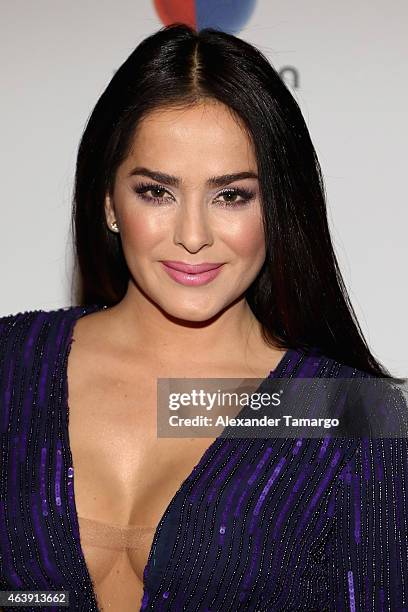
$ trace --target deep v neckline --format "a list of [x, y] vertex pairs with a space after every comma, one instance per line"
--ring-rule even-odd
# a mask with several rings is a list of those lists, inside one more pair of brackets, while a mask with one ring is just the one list
[[[62, 368], [64, 384], [62, 402], [64, 434], [66, 443], [69, 474], [71, 485], [71, 502], [68, 506], [70, 518], [79, 547], [79, 560], [89, 578], [89, 589], [99, 612], [98, 602], [90, 573], [86, 561], [80, 538], [79, 521], [74, 488], [75, 472], [72, 455], [69, 432], [69, 399], [68, 376], [68, 360], [73, 340], [75, 325], [78, 320], [87, 314], [109, 308], [105, 305], [93, 304], [85, 306], [75, 306], [70, 309], [73, 316], [69, 320], [68, 330], [62, 354], [63, 361]], [[218, 445], [226, 439], [222, 435], [229, 429], [227, 425], [219, 436], [215, 439], [203, 453], [197, 463], [174, 494], [162, 515], [156, 527], [143, 574], [143, 583], [150, 570], [153, 554], [165, 520], [171, 509], [180, 495], [193, 477], [209, 453]], [[274, 370], [270, 371], [263, 380], [270, 378], [276, 378], [285, 369], [286, 365], [293, 357], [299, 360], [299, 354], [295, 349], [287, 348]]]

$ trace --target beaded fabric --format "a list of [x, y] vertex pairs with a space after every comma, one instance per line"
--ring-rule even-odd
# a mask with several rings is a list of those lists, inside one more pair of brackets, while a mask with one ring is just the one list
[[[408, 446], [406, 438], [265, 438], [257, 439], [217, 437], [172, 498], [155, 531], [144, 575], [144, 591], [141, 610], [203, 612], [282, 612], [408, 610]], [[80, 543], [79, 524], [74, 497], [72, 457], [68, 439], [67, 362], [75, 320], [104, 306], [94, 305], [46, 311], [30, 311], [0, 318], [0, 403], [1, 449], [0, 512], [0, 590], [69, 590], [71, 611], [98, 612], [96, 596]], [[330, 359], [315, 349], [305, 351], [291, 348], [267, 378], [366, 377], [370, 375]], [[23, 610], [53, 612], [57, 607], [32, 607]], [[21, 610], [16, 605], [3, 610]]]

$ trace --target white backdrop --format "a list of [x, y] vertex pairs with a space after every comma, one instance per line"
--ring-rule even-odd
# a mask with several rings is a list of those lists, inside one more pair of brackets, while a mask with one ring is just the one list
[[[300, 105], [322, 165], [328, 198], [328, 213], [335, 249], [360, 324], [374, 354], [396, 375], [408, 375], [407, 340], [407, 286], [405, 275], [407, 256], [406, 228], [408, 215], [406, 190], [408, 129], [407, 40], [408, 3], [404, 1], [352, 0], [331, 3], [326, 0], [259, 0], [250, 19], [237, 35], [263, 50], [277, 70], [291, 65], [299, 72], [299, 87], [291, 89]], [[151, 0], [59, 0], [1, 0], [0, 43], [1, 47], [0, 164], [2, 208], [0, 252], [1, 288], [0, 315], [41, 308], [51, 309], [72, 304], [71, 287], [72, 252], [69, 225], [76, 150], [89, 113], [115, 71], [143, 38], [162, 26]]]

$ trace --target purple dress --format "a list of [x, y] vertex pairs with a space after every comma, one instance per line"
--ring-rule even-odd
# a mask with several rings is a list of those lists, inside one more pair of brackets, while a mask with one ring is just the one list
[[[345, 438], [216, 438], [172, 498], [157, 527], [144, 574], [143, 610], [158, 610], [214, 612], [357, 611], [408, 610], [408, 446], [406, 438], [371, 439]], [[0, 318], [0, 412], [1, 434], [0, 509], [0, 590], [69, 590], [71, 611], [98, 612], [97, 600], [81, 546], [74, 494], [72, 458], [68, 437], [67, 362], [75, 321], [80, 317], [105, 307], [93, 306], [30, 311]], [[289, 349], [269, 378], [340, 377], [365, 377], [369, 375], [326, 357], [315, 348], [308, 351]], [[62, 610], [58, 606], [23, 607], [3, 606], [3, 610]]]

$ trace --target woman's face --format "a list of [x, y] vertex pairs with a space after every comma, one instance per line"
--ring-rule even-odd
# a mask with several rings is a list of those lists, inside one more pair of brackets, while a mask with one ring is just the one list
[[[107, 195], [105, 207], [108, 226], [116, 219], [120, 232], [124, 255], [131, 274], [130, 291], [144, 294], [170, 315], [184, 320], [204, 321], [214, 316], [241, 297], [257, 275], [265, 259], [265, 246], [262, 223], [260, 195], [256, 162], [250, 140], [224, 105], [208, 102], [183, 110], [169, 109], [152, 112], [140, 122], [133, 141], [132, 152], [118, 169], [112, 199]], [[164, 261], [192, 264], [221, 264], [215, 277], [184, 275], [170, 270], [164, 265]], [[242, 178], [229, 176], [242, 173], [251, 175]]]

